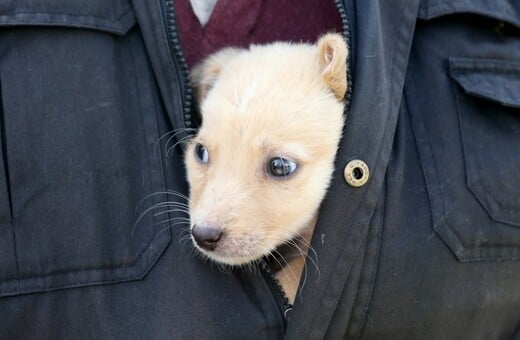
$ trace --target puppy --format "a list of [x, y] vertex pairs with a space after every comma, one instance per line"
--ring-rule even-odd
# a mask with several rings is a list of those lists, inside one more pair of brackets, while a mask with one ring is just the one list
[[326, 34], [315, 45], [278, 42], [266, 45], [254, 45], [247, 49], [228, 48], [215, 53], [194, 69], [191, 76], [200, 108], [202, 123], [198, 132], [188, 144], [185, 160], [190, 191], [189, 207], [192, 239], [198, 250], [210, 259], [218, 263], [235, 266], [250, 264], [270, 254], [280, 254], [281, 248], [292, 249], [296, 256], [290, 252], [283, 253], [282, 266], [276, 275], [290, 302], [294, 301], [320, 205], [326, 193], [333, 171], [333, 165], [344, 122], [344, 99], [347, 89], [347, 46], [339, 34]]

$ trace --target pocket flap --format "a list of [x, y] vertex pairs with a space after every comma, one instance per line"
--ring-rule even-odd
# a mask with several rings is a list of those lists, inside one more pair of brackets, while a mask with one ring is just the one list
[[461, 13], [470, 13], [484, 16], [504, 21], [515, 26], [520, 27], [520, 2], [513, 0], [495, 0], [491, 1], [487, 0], [459, 0], [455, 1], [451, 0], [428, 0], [426, 1], [421, 1], [419, 12], [418, 14], [419, 18], [427, 20], [446, 15]]
[[467, 94], [496, 102], [509, 107], [520, 108], [520, 63], [506, 60], [473, 59], [461, 58], [450, 58], [449, 63], [451, 77], [458, 83]]
[[106, 31], [120, 35], [124, 34], [137, 22], [131, 6], [128, 0], [117, 0], [113, 1], [99, 0], [79, 1], [81, 0], [57, 0], [43, 1], [21, 0], [10, 0], [0, 2], [0, 26], [61, 26], [92, 29]]

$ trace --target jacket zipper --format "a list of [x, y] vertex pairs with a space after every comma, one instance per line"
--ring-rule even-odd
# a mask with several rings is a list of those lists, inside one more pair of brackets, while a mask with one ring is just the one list
[[[174, 66], [177, 78], [180, 83], [180, 92], [184, 122], [185, 128], [191, 128], [193, 124], [193, 118], [191, 113], [192, 103], [192, 90], [189, 78], [189, 71], [182, 51], [176, 20], [174, 4], [174, 0], [164, 0], [164, 5], [166, 16], [165, 18], [167, 31], [167, 38], [170, 50], [173, 56]], [[178, 137], [182, 138], [183, 136]]]
[[284, 324], [284, 329], [285, 329], [289, 320], [289, 314], [293, 307], [289, 302], [287, 297], [282, 287], [269, 267], [266, 261], [262, 260], [259, 265], [261, 273], [269, 287], [276, 301], [280, 311], [283, 316]]
[[341, 18], [342, 26], [342, 34], [345, 40], [350, 53], [349, 52], [347, 63], [347, 92], [345, 98], [345, 112], [349, 111], [351, 105], [352, 93], [352, 72], [351, 66], [352, 54], [351, 31], [349, 18], [345, 3], [348, 0], [335, 0], [335, 3]]
[[[192, 91], [189, 76], [189, 71], [182, 52], [176, 21], [174, 5], [174, 0], [164, 0], [166, 17], [167, 37], [168, 42], [174, 61], [177, 78], [181, 82], [180, 87], [182, 102], [182, 109], [185, 127], [190, 128], [193, 124], [191, 112], [192, 102]], [[289, 314], [293, 307], [289, 302], [283, 289], [265, 261], [260, 261], [260, 269], [264, 278], [276, 300], [284, 321], [284, 328], [286, 328]], [[350, 50], [351, 48], [351, 38], [350, 23], [345, 5], [343, 0], [334, 0], [342, 22], [342, 34]], [[351, 59], [351, 53], [349, 53], [347, 69], [347, 82], [348, 88], [345, 100], [345, 111], [349, 110], [351, 104], [352, 92]]]

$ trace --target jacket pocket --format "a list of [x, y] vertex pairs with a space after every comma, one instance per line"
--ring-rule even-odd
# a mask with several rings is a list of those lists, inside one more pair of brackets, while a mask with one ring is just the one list
[[[437, 233], [451, 249], [460, 261], [496, 260], [501, 261], [520, 260], [520, 138], [520, 66], [516, 61], [460, 58], [449, 58], [449, 69], [455, 100], [455, 117], [446, 114], [446, 124], [457, 124], [458, 134], [447, 131], [446, 135], [441, 137], [433, 137], [432, 133], [441, 134], [440, 125], [433, 131], [423, 130], [430, 140], [438, 139], [437, 144], [419, 145], [423, 150], [423, 162], [432, 208], [434, 228]], [[462, 156], [463, 162], [455, 161]]]
[[[26, 0], [0, 1], [0, 48], [2, 57], [0, 61], [2, 167], [0, 174], [1, 215], [0, 226], [0, 296], [5, 296], [82, 286], [140, 279], [148, 272], [170, 242], [170, 235], [152, 214], [146, 215], [132, 233], [136, 219], [135, 210], [139, 203], [152, 192], [164, 190], [159, 154], [153, 150], [158, 137], [156, 122], [157, 106], [152, 73], [130, 4], [126, 1], [47, 1], [40, 3]], [[159, 200], [160, 196], [154, 196], [142, 205], [143, 210]]]
[[467, 185], [476, 198], [492, 219], [508, 225], [520, 227], [520, 62], [512, 62], [493, 60], [450, 58], [450, 74], [457, 85], [456, 90], [458, 108], [467, 174]]
[[520, 22], [517, 11], [512, 10], [514, 2], [503, 0], [493, 1], [466, 1], [432, 0], [421, 3], [416, 38], [412, 52], [406, 86], [407, 98], [431, 207], [433, 229], [461, 262], [480, 261], [520, 261], [520, 71], [518, 33]]
[[428, 20], [448, 15], [463, 14], [471, 14], [503, 21], [515, 26], [520, 27], [520, 20], [518, 2], [515, 0], [495, 0], [491, 1], [487, 0], [428, 0], [426, 1], [421, 1], [418, 16], [422, 19]]
[[465, 166], [466, 184], [472, 197], [468, 196], [455, 205], [456, 210], [446, 216], [446, 220], [436, 226], [438, 232], [462, 261], [483, 260], [520, 260], [520, 190], [520, 64], [514, 61], [458, 58], [449, 58], [449, 69], [454, 85]]
[[34, 1], [30, 0], [0, 0], [0, 26], [58, 26], [84, 28], [99, 30], [121, 35], [125, 33], [135, 24], [136, 20], [130, 4], [127, 0], [113, 0], [109, 1], [97, 0], [92, 1], [68, 0]]

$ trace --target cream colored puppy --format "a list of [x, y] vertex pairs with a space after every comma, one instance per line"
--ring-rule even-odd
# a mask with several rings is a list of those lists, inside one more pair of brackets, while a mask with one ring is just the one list
[[192, 80], [197, 91], [202, 119], [200, 130], [189, 144], [185, 159], [190, 190], [190, 209], [191, 233], [195, 246], [211, 260], [228, 265], [240, 265], [249, 264], [277, 251], [284, 244], [294, 244], [299, 256], [289, 256], [284, 260], [289, 263], [275, 274], [292, 304], [295, 297], [319, 208], [330, 182], [335, 157], [343, 126], [344, 99], [347, 88], [347, 46], [339, 34], [326, 34], [314, 45], [306, 44], [276, 43], [244, 49], [225, 49], [209, 57], [192, 72]]

